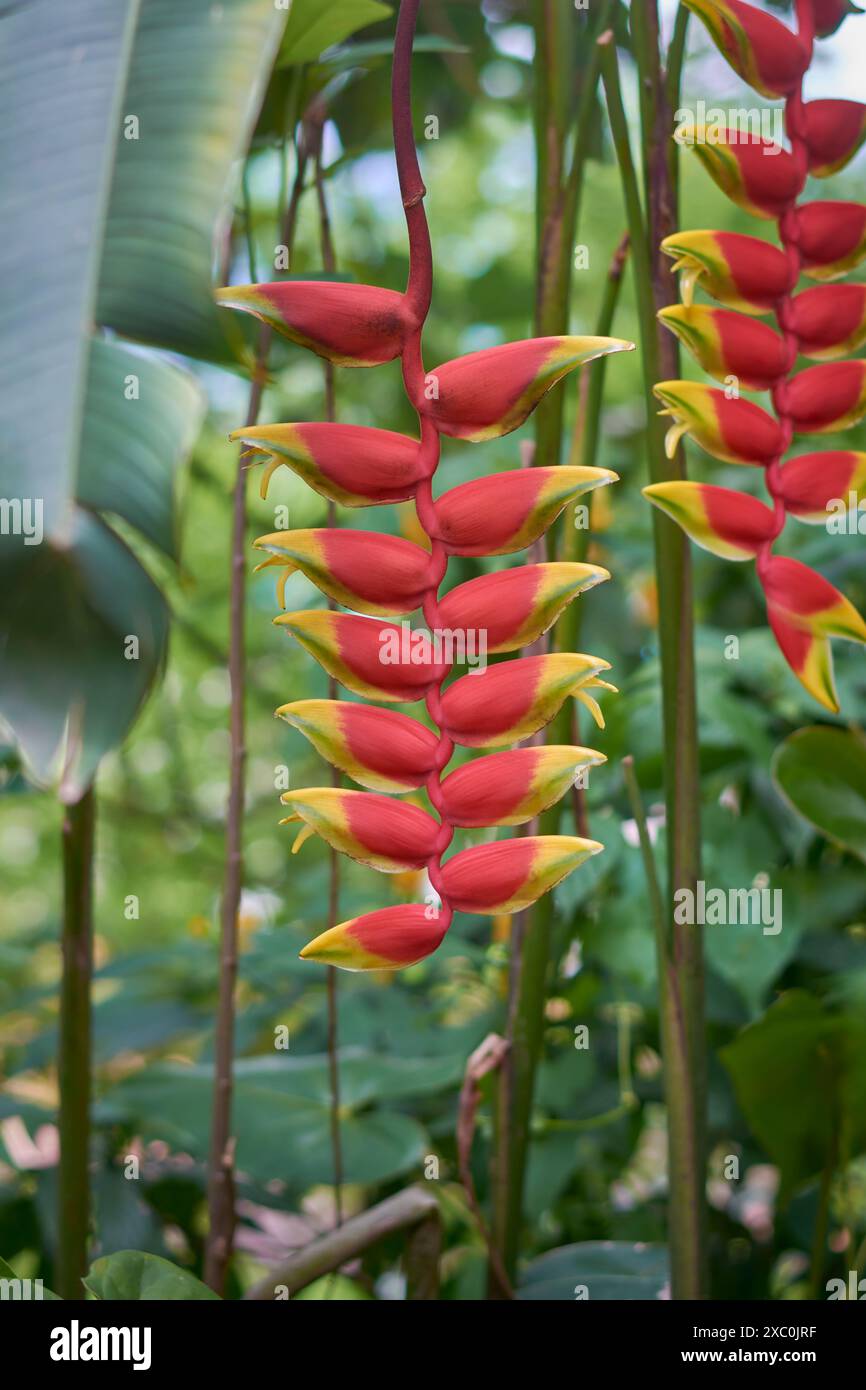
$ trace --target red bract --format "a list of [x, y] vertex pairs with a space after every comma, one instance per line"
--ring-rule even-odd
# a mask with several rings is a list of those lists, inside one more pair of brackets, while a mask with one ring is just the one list
[[[685, 0], [701, 17], [735, 70], [765, 95], [785, 95], [789, 149], [772, 156], [767, 142], [751, 137], [697, 146], [697, 153], [730, 198], [759, 217], [776, 217], [781, 248], [713, 232], [676, 233], [663, 244], [685, 273], [684, 304], [661, 310], [660, 318], [685, 342], [704, 369], [733, 389], [770, 389], [777, 420], [753, 404], [688, 381], [666, 381], [654, 388], [674, 421], [668, 438], [672, 448], [686, 432], [719, 460], [762, 464], [774, 509], [721, 488], [686, 482], [663, 483], [644, 489], [650, 500], [671, 515], [696, 542], [730, 560], [756, 558], [772, 631], [792, 670], [813, 696], [829, 709], [837, 709], [829, 637], [866, 642], [866, 625], [851, 604], [814, 570], [771, 552], [788, 514], [816, 523], [857, 506], [866, 485], [866, 455], [850, 451], [805, 454], [783, 462], [793, 435], [837, 432], [854, 424], [866, 414], [866, 361], [835, 361], [793, 373], [798, 353], [817, 359], [836, 359], [866, 342], [866, 286], [825, 286], [794, 294], [800, 273], [821, 281], [838, 279], [866, 255], [866, 206], [849, 202], [796, 203], [808, 171], [825, 177], [845, 165], [866, 138], [866, 105], [832, 99], [803, 103], [800, 80], [812, 54], [813, 32], [830, 34], [855, 7], [843, 0], [805, 0], [796, 7], [800, 29], [796, 35], [768, 15], [736, 0]], [[737, 314], [691, 304], [695, 284], [726, 304], [751, 313], [774, 310], [779, 332]]]
[[826, 177], [840, 170], [851, 160], [866, 138], [866, 106], [857, 102], [835, 99], [827, 99], [806, 103], [802, 109], [803, 136], [808, 152], [810, 172], [817, 177]]
[[755, 89], [770, 98], [783, 96], [795, 90], [809, 63], [809, 52], [779, 20], [738, 0], [684, 0], [685, 4], [703, 20], [717, 45], [734, 70]]
[[411, 331], [417, 327], [404, 295], [376, 287], [349, 283], [286, 281], [272, 283], [230, 287], [217, 291], [217, 299], [222, 305], [251, 313], [296, 343], [340, 366], [369, 367], [390, 361], [399, 356]]
[[834, 33], [845, 18], [849, 15], [864, 13], [861, 8], [852, 3], [852, 0], [809, 0], [814, 19], [816, 34], [820, 37], [826, 37]]
[[[430, 246], [408, 100], [411, 46], [417, 0], [401, 5], [395, 45], [395, 139], [400, 187], [409, 230], [410, 268], [406, 294], [351, 284], [286, 282], [220, 291], [220, 302], [253, 313], [287, 336], [341, 366], [371, 366], [401, 357], [405, 389], [419, 416], [419, 440], [382, 430], [331, 424], [266, 424], [239, 430], [233, 436], [268, 459], [261, 492], [283, 462], [326, 498], [353, 507], [413, 500], [430, 549], [395, 536], [328, 527], [275, 532], [258, 540], [265, 567], [279, 570], [282, 597], [287, 576], [298, 570], [347, 613], [320, 609], [283, 613], [276, 620], [345, 688], [367, 699], [393, 703], [425, 701], [431, 728], [397, 711], [332, 699], [294, 701], [276, 711], [332, 763], [369, 791], [313, 787], [284, 793], [289, 820], [303, 824], [294, 849], [312, 835], [382, 873], [425, 870], [432, 890], [425, 902], [373, 911], [331, 927], [304, 948], [302, 957], [352, 970], [398, 969], [422, 960], [438, 947], [457, 909], [475, 913], [513, 912], [529, 905], [603, 846], [570, 836], [524, 837], [449, 853], [455, 827], [519, 825], [539, 814], [567, 791], [580, 771], [605, 761], [594, 749], [565, 746], [520, 749], [472, 761], [443, 776], [457, 742], [469, 748], [499, 748], [525, 740], [548, 723], [571, 695], [604, 727], [597, 696], [607, 661], [565, 651], [486, 667], [487, 653], [515, 651], [533, 642], [578, 594], [609, 576], [596, 565], [550, 562], [485, 574], [439, 594], [449, 555], [483, 556], [513, 553], [533, 543], [576, 496], [616, 479], [609, 470], [571, 467], [518, 470], [466, 483], [433, 500], [432, 484], [444, 435], [476, 442], [515, 430], [562, 376], [602, 355], [633, 347], [619, 339], [561, 336], [505, 344], [424, 370], [421, 337], [433, 287]], [[424, 788], [437, 815], [389, 796]], [[427, 628], [386, 619], [421, 610]], [[455, 665], [470, 670], [444, 687]]]
[[569, 502], [589, 491], [617, 480], [617, 475], [609, 470], [597, 468], [559, 466], [516, 469], [509, 473], [491, 475], [460, 485], [441, 496], [435, 504], [437, 534], [451, 555], [474, 556], [507, 554], [525, 548], [543, 534]]
[[440, 433], [477, 442], [507, 434], [521, 425], [545, 394], [569, 372], [603, 355], [633, 348], [633, 344], [606, 338], [549, 337], [507, 344], [473, 353], [440, 366], [425, 377], [423, 393], [415, 399], [416, 408], [434, 421]]
[[768, 313], [791, 287], [791, 271], [787, 258], [779, 248], [757, 238], [736, 233], [707, 231], [680, 231], [669, 236], [661, 242], [662, 250], [676, 260], [674, 269], [681, 272], [681, 292], [684, 305], [691, 305], [694, 289], [698, 287], [727, 306], [752, 314]]
[[838, 279], [856, 266], [866, 255], [866, 205], [850, 202], [819, 201], [801, 205], [795, 211], [796, 239], [803, 272], [811, 278], [824, 281]]
[[789, 328], [796, 334], [798, 351], [807, 357], [820, 359], [837, 357], [857, 350], [866, 340], [866, 285], [827, 285], [803, 291], [791, 300], [787, 318]]
[[347, 506], [360, 507], [390, 502], [402, 502], [412, 497], [425, 472], [417, 440], [386, 430], [332, 423], [298, 423], [248, 426], [231, 433], [230, 438], [248, 445], [250, 453], [266, 455], [268, 462], [261, 484], [261, 495], [265, 498], [271, 476], [284, 463], [321, 495]]
[[799, 194], [804, 180], [804, 172], [791, 154], [781, 149], [770, 140], [735, 130], [728, 130], [722, 139], [702, 139], [700, 131], [693, 147], [696, 154], [723, 192], [742, 208], [753, 215], [769, 219], [781, 216]]

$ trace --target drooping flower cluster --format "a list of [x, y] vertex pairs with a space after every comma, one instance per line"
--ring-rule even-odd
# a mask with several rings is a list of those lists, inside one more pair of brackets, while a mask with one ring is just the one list
[[[581, 769], [605, 761], [595, 750], [573, 746], [510, 748], [545, 726], [571, 694], [601, 717], [592, 695], [609, 663], [592, 656], [562, 652], [528, 657], [466, 673], [444, 687], [453, 664], [480, 636], [488, 654], [511, 652], [534, 642], [578, 593], [609, 577], [596, 565], [569, 563], [534, 564], [482, 576], [437, 596], [451, 556], [507, 555], [531, 545], [574, 498], [616, 478], [608, 469], [570, 467], [517, 470], [467, 482], [434, 500], [432, 489], [443, 435], [466, 441], [490, 440], [520, 427], [544, 394], [568, 372], [594, 358], [632, 345], [609, 338], [550, 337], [504, 345], [453, 360], [427, 374], [422, 363], [421, 336], [432, 292], [432, 261], [410, 113], [409, 72], [417, 0], [403, 0], [398, 27], [393, 78], [395, 150], [410, 243], [410, 273], [406, 294], [351, 283], [290, 282], [234, 287], [218, 292], [221, 303], [251, 312], [294, 341], [340, 366], [372, 366], [400, 358], [407, 393], [420, 419], [420, 439], [348, 424], [307, 423], [259, 425], [231, 435], [268, 458], [262, 492], [275, 469], [285, 463], [324, 497], [351, 508], [413, 500], [430, 550], [397, 536], [329, 528], [277, 532], [256, 542], [283, 575], [300, 570], [328, 597], [352, 612], [316, 610], [284, 613], [277, 619], [341, 685], [358, 696], [387, 704], [424, 701], [433, 729], [395, 709], [341, 700], [306, 699], [287, 703], [277, 712], [304, 734], [323, 756], [367, 791], [312, 787], [285, 793], [290, 819], [304, 823], [298, 843], [314, 832], [337, 850], [386, 874], [426, 869], [436, 900], [375, 910], [329, 929], [303, 949], [302, 956], [352, 970], [401, 968], [437, 949], [456, 911], [494, 915], [526, 907], [603, 846], [576, 836], [529, 836], [480, 844], [443, 859], [457, 828], [523, 825], [563, 795]], [[471, 761], [442, 777], [456, 746], [501, 750]], [[390, 796], [424, 789], [436, 814]], [[420, 609], [428, 629], [411, 629], [401, 617]]]
[[[763, 96], [784, 99], [788, 149], [757, 134], [729, 130], [716, 139], [697, 129], [692, 134], [695, 152], [718, 185], [734, 202], [757, 217], [777, 221], [780, 247], [752, 236], [712, 231], [681, 231], [661, 244], [682, 272], [683, 303], [662, 310], [659, 317], [683, 341], [706, 372], [727, 386], [725, 391], [686, 381], [662, 381], [654, 389], [674, 422], [668, 436], [671, 451], [686, 432], [710, 454], [726, 462], [762, 467], [773, 507], [723, 487], [680, 481], [651, 485], [644, 492], [702, 546], [726, 559], [755, 559], [772, 630], [787, 662], [808, 691], [826, 708], [838, 710], [829, 638], [835, 636], [866, 643], [866, 624], [853, 605], [820, 574], [794, 559], [773, 555], [772, 547], [789, 517], [822, 524], [837, 506], [856, 507], [866, 495], [866, 453], [840, 449], [787, 457], [794, 436], [830, 433], [850, 427], [866, 413], [866, 361], [840, 360], [866, 342], [866, 285], [831, 285], [866, 257], [866, 204], [828, 201], [798, 202], [808, 176], [825, 177], [845, 166], [866, 139], [866, 105], [846, 100], [802, 100], [802, 79], [812, 60], [814, 39], [831, 34], [855, 7], [846, 0], [797, 0], [797, 33], [778, 19], [738, 0], [684, 0], [704, 22], [720, 50], [737, 73]], [[738, 387], [770, 394], [774, 414], [739, 396]], [[725, 308], [692, 303], [696, 284]], [[820, 284], [796, 294], [801, 274]], [[798, 355], [821, 364], [795, 372]], [[777, 329], [760, 319], [773, 313]]]

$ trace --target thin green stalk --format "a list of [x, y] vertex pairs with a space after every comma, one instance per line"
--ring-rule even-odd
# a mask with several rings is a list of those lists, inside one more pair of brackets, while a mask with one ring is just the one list
[[95, 795], [92, 786], [77, 803], [65, 807], [62, 831], [64, 898], [62, 937], [62, 973], [58, 1059], [60, 1152], [58, 1257], [54, 1283], [61, 1298], [77, 1301], [86, 1297], [81, 1281], [87, 1269], [87, 1247], [90, 1217], [89, 1161], [91, 1078], [91, 994], [93, 922], [93, 863], [95, 816]]
[[[699, 928], [670, 921], [669, 930], [659, 935], [660, 1015], [667, 1109], [672, 1291], [676, 1299], [699, 1299], [706, 1295], [705, 1115], [706, 1101], [702, 936]], [[632, 239], [647, 415], [648, 456], [651, 482], [683, 477], [684, 461], [680, 451], [668, 461], [652, 385], [677, 373], [677, 354], [656, 321], [657, 307], [677, 297], [658, 247], [661, 237], [675, 226], [676, 203], [668, 156], [670, 118], [658, 56], [657, 18], [654, 4], [647, 6], [645, 69], [652, 84], [653, 129], [642, 131], [650, 207], [644, 217], [621, 94], [615, 44], [611, 33], [600, 39], [602, 73]], [[675, 890], [695, 888], [700, 871], [700, 794], [690, 559], [686, 537], [668, 518], [654, 510], [653, 525], [659, 605], [659, 629], [664, 735], [664, 769], [668, 862], [666, 920], [671, 917]]]
[[[245, 649], [246, 557], [246, 477], [243, 446], [239, 454], [233, 493], [231, 543], [229, 644], [228, 661], [231, 695], [229, 717], [230, 757], [223, 886], [220, 920], [219, 980], [214, 1052], [214, 1084], [208, 1168], [208, 1230], [205, 1246], [204, 1278], [213, 1290], [223, 1296], [233, 1247], [235, 1223], [234, 1137], [232, 1131], [235, 1001], [238, 967], [237, 925], [243, 882], [243, 825], [246, 783], [245, 715], [246, 697]], [[267, 380], [267, 368], [273, 332], [269, 325], [262, 325], [258, 337], [247, 414], [247, 425], [257, 423]], [[282, 229], [282, 242], [291, 252], [294, 242], [298, 211], [304, 184], [305, 158], [299, 153], [295, 178]]]
[[810, 1266], [810, 1295], [813, 1300], [819, 1300], [824, 1294], [824, 1275], [830, 1214], [830, 1204], [835, 1173], [835, 1153], [831, 1155], [821, 1174], [816, 1222], [814, 1227]]
[[656, 869], [655, 858], [642, 801], [641, 793], [632, 756], [628, 754], [622, 761], [623, 775], [631, 809], [636, 824], [649, 897], [656, 938], [661, 940], [668, 931], [668, 915], [665, 909], [664, 898]]
[[[533, 11], [536, 43], [534, 116], [536, 157], [537, 271], [534, 331], [539, 336], [562, 334], [568, 330], [574, 244], [598, 72], [594, 53], [587, 67], [576, 113], [573, 108], [575, 40], [575, 12], [570, 0], [534, 0]], [[530, 930], [520, 913], [513, 920], [507, 1032], [511, 1048], [501, 1071], [497, 1097], [492, 1187], [492, 1239], [512, 1282], [516, 1265], [534, 1078], [543, 1034], [545, 986], [549, 953], [550, 925], [543, 912], [534, 914]], [[535, 414], [535, 465], [559, 464], [563, 439], [564, 393], [552, 392], [542, 401]], [[488, 1287], [491, 1298], [502, 1296], [502, 1282], [491, 1268]], [[570, 164], [567, 152], [570, 128], [574, 127], [574, 141]]]
[[[327, 966], [327, 1043], [330, 1095], [330, 1126], [334, 1187], [335, 1225], [339, 1227], [342, 1223], [343, 1164], [340, 1113], [338, 970], [333, 966]], [[320, 242], [323, 268], [330, 276], [336, 272], [336, 255], [321, 159], [324, 118], [326, 113], [323, 108], [311, 134], [311, 147], [313, 151], [314, 179], [319, 217]], [[336, 849], [331, 849], [329, 871], [328, 929], [337, 925], [339, 919], [340, 857]], [[326, 403], [326, 421], [336, 422], [336, 386], [334, 365], [327, 361], [323, 365]], [[329, 528], [336, 526], [336, 504], [330, 499], [327, 510], [327, 523]], [[328, 699], [338, 699], [338, 686], [333, 676], [328, 677]], [[332, 787], [339, 788], [343, 782], [338, 768], [331, 767]], [[335, 602], [330, 598], [327, 605], [332, 611], [336, 608]]]
[[[667, 112], [674, 116], [680, 107], [683, 65], [685, 60], [689, 16], [689, 12], [685, 5], [680, 3], [677, 13], [671, 43], [666, 56], [665, 85], [665, 103]], [[680, 171], [679, 148], [675, 140], [670, 140], [668, 151], [669, 180], [673, 193], [673, 201], [675, 206], [679, 204], [680, 190]]]

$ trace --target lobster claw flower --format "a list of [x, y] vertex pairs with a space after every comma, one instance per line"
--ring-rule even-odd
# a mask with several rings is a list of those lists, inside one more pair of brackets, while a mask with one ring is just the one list
[[770, 99], [787, 95], [796, 88], [809, 63], [811, 55], [794, 34], [778, 20], [751, 5], [735, 0], [683, 0], [687, 7], [701, 18], [718, 48], [735, 72], [755, 90]]
[[427, 375], [424, 399], [416, 403], [417, 408], [432, 419], [441, 433], [470, 441], [478, 442], [502, 436], [518, 428], [548, 391], [569, 372], [603, 355], [625, 350], [633, 350], [634, 344], [613, 338], [564, 336], [540, 338], [510, 343], [472, 353], [445, 363]]
[[284, 613], [274, 619], [275, 624], [286, 627], [334, 679], [362, 697], [389, 702], [411, 702], [421, 699], [442, 679], [448, 668], [435, 660], [435, 646], [425, 632], [364, 617], [318, 610]]
[[440, 602], [439, 610], [442, 627], [447, 630], [485, 632], [486, 650], [493, 653], [513, 651], [530, 644], [551, 627], [567, 604], [580, 593], [608, 579], [610, 574], [600, 567], [583, 563], [554, 562], [535, 565], [527, 565], [481, 576], [452, 589]]
[[825, 281], [838, 279], [859, 264], [866, 253], [866, 205], [852, 202], [817, 201], [800, 205], [796, 210], [797, 236], [804, 274], [815, 280]]
[[825, 525], [834, 508], [839, 512], [859, 507], [861, 500], [866, 498], [866, 453], [854, 451], [828, 451], [797, 456], [786, 462], [779, 472], [777, 488], [786, 510], [791, 515], [806, 523]]
[[812, 367], [800, 372], [786, 384], [785, 407], [792, 420], [794, 430], [801, 433], [828, 433], [847, 428], [858, 422], [866, 413], [866, 360], [857, 359]]
[[763, 544], [772, 539], [774, 534], [774, 514], [766, 505], [751, 496], [713, 485], [687, 481], [672, 481], [650, 485], [642, 490], [649, 500], [667, 514], [701, 547], [725, 559], [744, 561], [755, 557]]
[[285, 792], [280, 800], [292, 809], [285, 822], [304, 821], [305, 829], [294, 843], [293, 852], [297, 851], [310, 835], [317, 834], [336, 850], [385, 874], [423, 868], [435, 851], [441, 827], [434, 818], [417, 806], [379, 794], [328, 787]]
[[418, 441], [397, 433], [368, 427], [320, 423], [298, 423], [249, 426], [233, 431], [228, 438], [247, 445], [251, 452], [264, 454], [269, 460], [261, 483], [261, 497], [266, 497], [270, 479], [281, 464], [286, 464], [312, 488], [327, 499], [349, 506], [358, 507], [404, 501], [412, 497], [423, 476]]
[[753, 216], [768, 219], [777, 219], [794, 203], [802, 187], [803, 176], [793, 155], [767, 140], [728, 129], [722, 139], [710, 139], [706, 131], [698, 127], [691, 146], [715, 182], [732, 201]]
[[568, 696], [578, 694], [610, 664], [588, 654], [554, 653], [540, 656], [521, 658], [487, 668], [484, 672], [465, 675], [446, 688], [441, 701], [441, 724], [445, 733], [455, 742], [468, 747], [503, 747], [526, 739], [543, 727], [554, 717]]
[[528, 837], [502, 840], [460, 851], [442, 866], [443, 890], [452, 909], [477, 914], [492, 915], [503, 912], [513, 913], [527, 908], [591, 856], [601, 851], [604, 846], [592, 840], [563, 836]]
[[409, 335], [418, 325], [403, 294], [378, 287], [347, 282], [305, 281], [286, 281], [227, 287], [215, 291], [218, 304], [250, 313], [295, 343], [340, 366], [369, 367], [388, 362], [399, 356]]
[[770, 624], [785, 658], [805, 688], [824, 706], [834, 712], [839, 712], [829, 638], [835, 636], [866, 644], [866, 623], [851, 603], [825, 578], [798, 561], [785, 557], [773, 556], [762, 578]]
[[770, 311], [791, 287], [791, 271], [785, 254], [777, 247], [758, 238], [737, 233], [700, 230], [675, 232], [661, 241], [661, 249], [676, 261], [674, 269], [681, 272], [681, 295], [686, 306], [691, 304], [695, 286], [699, 285], [711, 296], [728, 307], [750, 314], [762, 314]]
[[790, 306], [790, 326], [797, 337], [799, 350], [804, 356], [814, 359], [833, 359], [855, 351], [866, 342], [866, 286], [859, 284], [821, 286], [804, 291], [792, 299]]
[[661, 413], [670, 415], [674, 422], [668, 433], [666, 442], [669, 458], [673, 456], [683, 434], [687, 433], [711, 455], [726, 462], [745, 464], [767, 465], [781, 454], [784, 442], [782, 431], [777, 421], [768, 413], [751, 402], [736, 398], [729, 399], [724, 392], [701, 384], [683, 380], [660, 382], [652, 389], [667, 409]]
[[275, 713], [303, 734], [324, 758], [363, 786], [377, 792], [404, 792], [417, 789], [425, 783], [435, 765], [438, 743], [437, 735], [417, 721], [397, 711], [358, 703], [319, 699], [294, 701], [280, 707]]
[[300, 957], [351, 971], [380, 970], [394, 970], [408, 967], [432, 954], [441, 944], [451, 920], [451, 912], [443, 908], [438, 912], [421, 904], [406, 904], [377, 910], [346, 921], [322, 933], [301, 950]]
[[410, 613], [421, 605], [431, 582], [431, 556], [420, 547], [402, 538], [374, 532], [318, 528], [298, 531], [281, 531], [256, 539], [255, 547], [269, 552], [276, 562], [285, 565], [289, 571], [300, 570], [324, 593], [342, 605], [375, 616]]
[[702, 306], [676, 304], [660, 310], [657, 317], [683, 342], [706, 372], [723, 382], [733, 375], [744, 388], [762, 391], [767, 390], [786, 373], [787, 357], [783, 340], [773, 329], [753, 318], [728, 310]]
[[466, 828], [524, 824], [559, 800], [585, 769], [605, 763], [606, 757], [594, 750], [577, 746], [541, 745], [498, 753], [475, 759], [451, 772], [442, 783], [443, 813], [450, 824]]
[[443, 494], [435, 504], [438, 534], [451, 554], [466, 556], [504, 555], [524, 549], [544, 533], [568, 503], [584, 493], [618, 480], [618, 475], [609, 469], [571, 466], [520, 468], [506, 473], [489, 475], [460, 485]]
[[838, 99], [823, 99], [806, 103], [803, 109], [805, 124], [805, 139], [808, 150], [810, 173], [819, 178], [829, 177], [847, 165], [866, 140], [866, 104]]
[[816, 34], [822, 38], [831, 35], [840, 25], [847, 16], [853, 14], [860, 14], [864, 12], [850, 0], [810, 0], [815, 22]]

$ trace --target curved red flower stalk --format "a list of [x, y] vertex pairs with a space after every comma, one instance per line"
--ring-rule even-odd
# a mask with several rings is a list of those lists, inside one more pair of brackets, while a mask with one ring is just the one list
[[[696, 153], [728, 196], [755, 215], [776, 220], [781, 248], [741, 234], [694, 231], [673, 234], [662, 245], [681, 269], [684, 304], [662, 309], [660, 317], [716, 380], [770, 393], [775, 415], [718, 389], [686, 381], [659, 382], [655, 390], [673, 419], [671, 443], [687, 432], [715, 458], [762, 467], [773, 508], [725, 488], [687, 482], [655, 484], [643, 490], [652, 502], [672, 516], [697, 543], [729, 560], [755, 559], [773, 633], [794, 674], [823, 706], [838, 712], [829, 637], [866, 642], [866, 623], [852, 605], [825, 579], [801, 563], [772, 554], [789, 514], [806, 522], [825, 523], [834, 500], [855, 507], [866, 494], [866, 455], [852, 451], [813, 453], [785, 460], [795, 434], [831, 433], [854, 424], [866, 414], [866, 361], [837, 361], [866, 342], [866, 286], [825, 284], [795, 294], [801, 273], [822, 283], [840, 278], [866, 255], [866, 205], [825, 201], [797, 204], [808, 176], [825, 177], [846, 165], [866, 139], [866, 104], [834, 100], [803, 102], [801, 81], [812, 59], [814, 39], [833, 33], [848, 13], [859, 12], [848, 0], [796, 0], [797, 31], [790, 31], [777, 19], [737, 0], [684, 0], [705, 23], [720, 50], [737, 73], [766, 97], [784, 97], [788, 150], [755, 135], [732, 132], [718, 144], [697, 133]], [[695, 283], [727, 307], [720, 309], [691, 303]], [[822, 364], [794, 373], [798, 354]], [[778, 332], [755, 317], [773, 311]]]
[[[581, 493], [616, 479], [608, 469], [552, 468], [506, 473], [463, 485], [434, 500], [432, 487], [444, 435], [470, 441], [499, 437], [520, 426], [544, 394], [568, 372], [597, 356], [634, 346], [616, 339], [553, 337], [503, 345], [425, 371], [421, 339], [432, 296], [432, 253], [411, 118], [410, 69], [418, 0], [402, 0], [396, 35], [392, 85], [394, 146], [410, 247], [409, 284], [402, 295], [374, 287], [313, 282], [233, 287], [217, 293], [222, 304], [252, 312], [297, 342], [340, 365], [367, 367], [400, 357], [406, 392], [420, 418], [418, 441], [383, 430], [319, 423], [260, 425], [232, 435], [269, 459], [261, 491], [282, 462], [327, 498], [353, 507], [413, 499], [429, 550], [399, 537], [325, 528], [273, 533], [255, 542], [280, 572], [280, 598], [288, 574], [297, 569], [350, 613], [321, 610], [286, 613], [277, 618], [335, 679], [356, 694], [391, 704], [424, 700], [433, 729], [395, 710], [336, 700], [300, 700], [277, 712], [306, 735], [321, 754], [368, 791], [309, 787], [284, 794], [290, 820], [303, 824], [294, 850], [316, 833], [335, 849], [385, 873], [425, 870], [438, 902], [390, 907], [341, 923], [310, 942], [301, 955], [351, 970], [403, 968], [430, 954], [441, 942], [457, 910], [489, 914], [522, 910], [603, 846], [580, 837], [540, 836], [498, 841], [461, 851], [443, 862], [456, 828], [524, 824], [566, 792], [582, 769], [605, 761], [595, 750], [576, 747], [535, 747], [490, 754], [442, 777], [456, 747], [505, 748], [536, 733], [572, 694], [602, 720], [589, 689], [606, 686], [603, 659], [568, 652], [526, 658], [463, 676], [444, 688], [455, 661], [447, 643], [485, 641], [469, 660], [530, 645], [578, 593], [610, 576], [596, 565], [568, 563], [530, 565], [480, 577], [438, 596], [450, 555], [509, 554], [525, 548]], [[437, 816], [386, 795], [423, 788]], [[387, 619], [421, 610], [430, 633]]]

